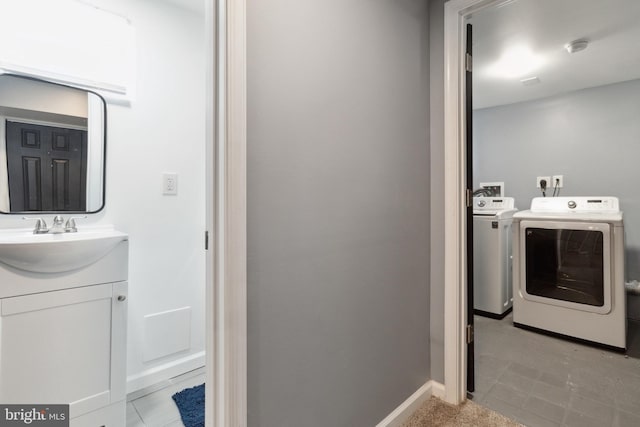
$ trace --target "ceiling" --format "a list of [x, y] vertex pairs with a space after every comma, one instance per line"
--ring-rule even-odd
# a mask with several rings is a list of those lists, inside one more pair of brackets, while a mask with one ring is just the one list
[[205, 0], [164, 0], [165, 2], [170, 3], [182, 8], [187, 9], [194, 12], [202, 13], [204, 10], [204, 6]]
[[[546, 97], [566, 92], [640, 78], [640, 0], [513, 0], [496, 7], [486, 8], [472, 15], [469, 22], [473, 25], [473, 97], [474, 109], [507, 104]], [[508, 50], [519, 46], [528, 48], [540, 63], [530, 71], [509, 77], [499, 76], [495, 64]], [[586, 39], [590, 42], [586, 50], [569, 54], [565, 48], [565, 44], [578, 39]], [[537, 76], [541, 83], [524, 86], [519, 80]]]
[[[640, 0], [508, 0], [499, 6], [486, 8], [472, 15], [469, 20], [473, 27], [473, 108], [477, 109], [537, 99], [577, 90], [640, 78]], [[495, 64], [510, 49], [524, 46], [540, 59], [540, 64], [529, 72], [509, 77], [498, 75]], [[204, 0], [163, 0], [169, 3], [199, 13], [204, 13]], [[586, 39], [590, 42], [586, 50], [569, 55], [564, 46], [577, 39]], [[537, 76], [540, 83], [527, 86], [523, 85], [520, 80]]]

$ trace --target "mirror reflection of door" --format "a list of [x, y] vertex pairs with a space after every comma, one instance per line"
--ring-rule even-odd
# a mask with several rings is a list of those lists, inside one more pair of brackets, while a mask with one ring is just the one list
[[86, 211], [87, 140], [87, 131], [83, 130], [33, 124], [6, 120], [6, 137], [10, 208], [11, 212], [36, 211]]

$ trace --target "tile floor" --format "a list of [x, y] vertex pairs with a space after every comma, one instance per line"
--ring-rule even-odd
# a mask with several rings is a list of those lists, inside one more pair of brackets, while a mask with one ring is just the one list
[[204, 383], [205, 379], [205, 371], [203, 367], [155, 385], [151, 387], [132, 393], [127, 396], [127, 423], [126, 427], [183, 427], [178, 410], [171, 396], [176, 393], [186, 388], [193, 387]]
[[629, 349], [625, 355], [517, 328], [512, 325], [512, 315], [499, 320], [475, 316], [476, 391], [473, 400], [530, 427], [562, 426], [573, 427], [635, 427], [640, 426], [640, 349], [640, 322], [629, 321], [628, 330]]
[[[476, 389], [473, 400], [530, 427], [562, 426], [571, 427], [640, 427], [640, 322], [630, 321], [628, 328], [629, 349], [625, 355], [517, 328], [512, 325], [512, 316], [509, 315], [500, 321], [475, 315]], [[127, 396], [127, 427], [183, 427], [177, 408], [171, 397], [175, 392], [204, 383], [205, 377], [204, 367]]]

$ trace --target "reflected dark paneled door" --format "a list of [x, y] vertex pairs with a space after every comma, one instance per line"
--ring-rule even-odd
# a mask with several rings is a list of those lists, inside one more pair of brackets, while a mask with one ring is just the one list
[[472, 68], [472, 26], [467, 23], [465, 66], [465, 84], [466, 150], [466, 180], [467, 198], [468, 202], [466, 216], [467, 248], [467, 391], [470, 393], [475, 390], [475, 359], [473, 331], [474, 325], [474, 303], [473, 298], [474, 292], [473, 273], [474, 269], [473, 258], [473, 205], [471, 196], [473, 192], [472, 157]]
[[9, 185], [10, 207], [11, 212], [36, 211], [86, 211], [86, 191], [87, 131], [15, 122], [6, 120], [7, 161]]

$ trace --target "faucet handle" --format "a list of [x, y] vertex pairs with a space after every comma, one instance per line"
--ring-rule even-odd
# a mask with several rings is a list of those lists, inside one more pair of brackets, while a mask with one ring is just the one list
[[65, 227], [65, 232], [78, 232], [76, 224], [75, 219], [85, 219], [87, 218], [86, 214], [85, 216], [70, 217], [67, 221]]
[[26, 217], [26, 216], [21, 218], [24, 220], [35, 220], [36, 222], [35, 227], [33, 233], [36, 234], [44, 234], [48, 232], [49, 231], [46, 223], [43, 218], [38, 218]]

